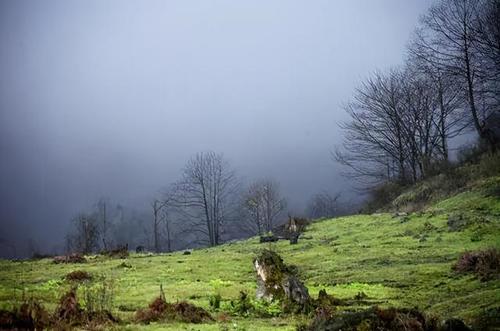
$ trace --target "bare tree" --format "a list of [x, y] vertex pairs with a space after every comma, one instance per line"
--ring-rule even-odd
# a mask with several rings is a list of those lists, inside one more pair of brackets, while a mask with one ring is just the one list
[[178, 206], [176, 202], [176, 186], [171, 186], [168, 190], [164, 192], [162, 202], [163, 207], [162, 208], [161, 222], [163, 223], [164, 227], [164, 231], [168, 253], [172, 251], [172, 245], [173, 225], [174, 217], [178, 212]]
[[[174, 197], [173, 193], [169, 193], [164, 195], [164, 196], [161, 200], [157, 199], [153, 200], [151, 204], [153, 212], [153, 237], [154, 249], [156, 253], [161, 252], [160, 241], [161, 223], [167, 221], [168, 223], [167, 214], [168, 216], [167, 208], [174, 202]], [[170, 252], [170, 229], [168, 232], [168, 239], [167, 244]]]
[[260, 235], [273, 230], [276, 220], [286, 207], [286, 200], [280, 195], [279, 184], [275, 181], [268, 179], [263, 179], [255, 182], [251, 184], [244, 196], [243, 206], [246, 211], [252, 225], [256, 228], [256, 232]]
[[358, 88], [353, 101], [347, 105], [346, 109], [351, 118], [340, 127], [346, 131], [342, 150], [336, 151], [335, 158], [350, 170], [348, 174], [372, 186], [384, 181], [396, 181], [403, 184], [416, 181], [430, 174], [434, 164], [448, 159], [447, 139], [460, 131], [459, 118], [452, 117], [452, 112], [456, 111], [457, 99], [441, 76], [435, 80], [424, 70], [410, 63], [401, 70], [393, 70], [386, 74], [377, 73]]
[[80, 252], [84, 254], [88, 254], [98, 249], [99, 247], [99, 226], [96, 215], [92, 214], [81, 213], [73, 219], [73, 231], [68, 235], [67, 239], [67, 243], [69, 250], [74, 250]]
[[484, 57], [479, 50], [481, 46], [481, 35], [479, 31], [478, 10], [483, 7], [484, 1], [478, 0], [441, 0], [438, 4], [434, 5], [421, 20], [421, 28], [417, 31], [414, 52], [423, 60], [430, 62], [444, 74], [449, 77], [454, 77], [461, 91], [465, 92], [463, 97], [467, 102], [472, 124], [482, 141], [488, 142], [483, 126], [484, 121], [492, 110], [487, 105], [484, 74], [485, 70]]
[[419, 45], [417, 36], [417, 41], [413, 40], [409, 47], [410, 57], [407, 64], [407, 76], [412, 82], [416, 79], [425, 83], [433, 101], [436, 115], [433, 119], [434, 124], [439, 135], [439, 143], [438, 148], [443, 160], [448, 161], [449, 155], [448, 141], [461, 133], [468, 124], [464, 119], [463, 106], [465, 100], [461, 88], [455, 77], [450, 75], [439, 66], [439, 61], [432, 58], [436, 55]]
[[448, 140], [459, 134], [466, 127], [474, 127], [482, 142], [493, 149], [500, 140], [498, 121], [500, 109], [500, 2], [496, 0], [440, 0], [422, 19], [409, 48], [410, 56], [404, 68], [386, 73], [375, 73], [356, 90], [353, 100], [345, 107], [350, 119], [340, 125], [345, 132], [343, 145], [334, 152], [335, 159], [348, 168], [347, 174], [361, 181], [365, 186], [372, 187], [386, 181], [395, 181], [402, 184], [410, 183], [433, 174], [436, 167], [447, 161], [449, 156]]
[[407, 162], [414, 182], [420, 178], [424, 178], [431, 174], [431, 170], [433, 163], [439, 162], [443, 159], [447, 161], [448, 155], [447, 140], [450, 135], [450, 125], [448, 108], [442, 109], [443, 96], [436, 92], [435, 83], [430, 77], [416, 70], [408, 65], [401, 80], [403, 103], [402, 115], [404, 122], [406, 148], [408, 149], [408, 158]]
[[103, 248], [106, 252], [108, 249], [108, 245], [107, 234], [109, 223], [108, 225], [107, 212], [107, 201], [105, 198], [101, 198], [97, 203], [97, 205], [98, 213], [101, 225], [101, 230], [100, 230], [102, 241]]
[[407, 179], [407, 171], [406, 164], [408, 156], [405, 139], [406, 133], [403, 115], [403, 101], [400, 80], [401, 75], [399, 71], [393, 70], [388, 74], [376, 73], [356, 90], [354, 99], [344, 107], [351, 119], [339, 125], [345, 132], [342, 148], [337, 150], [334, 155], [335, 159], [350, 170], [345, 174], [359, 180], [368, 185], [372, 185], [387, 180], [395, 180], [405, 183]]
[[181, 208], [184, 219], [190, 224], [189, 231], [191, 234], [198, 233], [203, 237], [202, 241], [211, 246], [215, 246], [221, 243], [225, 223], [231, 219], [233, 209], [234, 195], [237, 189], [238, 183], [236, 179], [234, 171], [230, 168], [229, 164], [224, 158], [222, 154], [217, 154], [213, 152], [202, 152], [197, 154], [188, 161], [183, 171], [181, 180], [176, 184], [176, 201]]
[[484, 97], [486, 107], [488, 107], [488, 116], [483, 123], [483, 134], [488, 141], [491, 149], [495, 150], [500, 148], [500, 69], [500, 1], [496, 0], [482, 0], [480, 5], [477, 10], [477, 19], [474, 21], [475, 25], [471, 28], [475, 31], [477, 38], [476, 49], [481, 60], [481, 64], [480, 78], [483, 83], [483, 88], [482, 93]]
[[500, 96], [500, 1], [496, 0], [481, 0], [476, 12], [476, 19], [473, 21], [474, 25], [470, 27], [475, 33], [476, 38], [475, 49], [478, 53], [481, 60], [481, 79], [485, 82], [484, 91], [490, 101], [492, 101], [491, 105], [499, 112]]
[[306, 214], [311, 218], [320, 218], [325, 217], [329, 218], [337, 216], [340, 214], [340, 208], [339, 204], [340, 192], [332, 196], [329, 192], [322, 192], [314, 195], [310, 200], [306, 208]]
[[167, 252], [171, 252], [172, 250], [172, 220], [170, 216], [170, 214], [166, 208], [163, 212], [162, 219], [163, 219], [165, 235], [166, 236]]
[[163, 203], [159, 200], [155, 199], [151, 204], [153, 212], [153, 236], [154, 250], [156, 253], [160, 253], [159, 234], [160, 212], [163, 207]]

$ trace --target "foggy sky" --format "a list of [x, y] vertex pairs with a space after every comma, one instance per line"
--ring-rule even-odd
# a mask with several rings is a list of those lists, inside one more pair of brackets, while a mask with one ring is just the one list
[[246, 182], [262, 176], [278, 180], [293, 210], [301, 211], [310, 195], [321, 190], [350, 192], [351, 184], [341, 176], [329, 153], [342, 136], [336, 124], [346, 118], [341, 106], [352, 96], [354, 88], [373, 71], [403, 63], [406, 43], [420, 16], [429, 7], [430, 0], [278, 1], [114, 1], [110, 0], [72, 1], [32, 1], [2, 0], [0, 5], [0, 238], [17, 244], [31, 237], [42, 247], [49, 249], [64, 237], [71, 216], [90, 207], [102, 195], [139, 210], [149, 208], [149, 201], [159, 190], [178, 178], [184, 164], [195, 152], [211, 150], [223, 153]]

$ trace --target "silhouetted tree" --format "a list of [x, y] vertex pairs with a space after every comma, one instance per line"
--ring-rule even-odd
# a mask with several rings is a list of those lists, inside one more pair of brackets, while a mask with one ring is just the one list
[[393, 70], [388, 74], [376, 73], [359, 87], [355, 93], [354, 99], [344, 107], [351, 119], [339, 125], [345, 132], [342, 149], [337, 149], [334, 156], [337, 161], [346, 166], [350, 171], [346, 174], [366, 183], [371, 184], [386, 180], [396, 180], [402, 182], [407, 182], [407, 172], [406, 163], [408, 159], [408, 152], [406, 145], [407, 131], [405, 127], [403, 112], [403, 97], [400, 71]]
[[[442, 0], [430, 8], [429, 12], [421, 18], [421, 26], [417, 31], [414, 52], [421, 58], [429, 62], [442, 73], [448, 77], [453, 77], [463, 96], [467, 102], [472, 124], [479, 136], [484, 142], [488, 143], [487, 137], [484, 130], [484, 121], [492, 111], [489, 101], [490, 95], [487, 87], [491, 81], [489, 78], [491, 70], [487, 63], [498, 63], [495, 53], [495, 47], [487, 40], [494, 39], [497, 22], [492, 22], [484, 16], [480, 14], [490, 1], [474, 0]], [[493, 76], [493, 80], [498, 86], [498, 77]], [[487, 60], [493, 53], [493, 62]], [[491, 23], [494, 29], [486, 28]]]
[[159, 237], [160, 225], [159, 227], [160, 221], [160, 214], [162, 209], [165, 205], [165, 203], [157, 199], [155, 199], [151, 204], [153, 212], [153, 237], [154, 249], [156, 253], [160, 252], [160, 244]]
[[106, 251], [108, 250], [108, 244], [107, 235], [109, 224], [108, 225], [107, 212], [107, 201], [105, 198], [101, 198], [97, 203], [98, 214], [100, 222], [101, 228], [100, 232], [102, 240], [103, 249]]
[[99, 248], [99, 226], [97, 218], [95, 214], [80, 213], [73, 219], [72, 224], [73, 228], [67, 238], [67, 247], [70, 251], [74, 251], [79, 252], [84, 254], [88, 254], [93, 252]]
[[189, 223], [189, 233], [199, 233], [204, 237], [203, 241], [211, 246], [217, 245], [221, 243], [224, 225], [231, 217], [234, 206], [232, 205], [238, 185], [235, 175], [229, 164], [221, 154], [217, 154], [213, 152], [202, 152], [197, 154], [188, 161], [183, 171], [181, 180], [176, 184], [176, 201], [179, 207], [181, 207], [183, 216]]
[[257, 181], [250, 185], [244, 196], [243, 206], [250, 221], [256, 229], [258, 234], [262, 234], [266, 232], [272, 231], [273, 228], [277, 219], [286, 207], [286, 200], [280, 195], [279, 184], [275, 181], [267, 179]]
[[340, 214], [340, 208], [339, 204], [340, 192], [332, 196], [329, 192], [322, 192], [314, 195], [310, 200], [306, 208], [306, 214], [311, 218], [320, 218], [325, 217], [329, 218], [337, 216]]

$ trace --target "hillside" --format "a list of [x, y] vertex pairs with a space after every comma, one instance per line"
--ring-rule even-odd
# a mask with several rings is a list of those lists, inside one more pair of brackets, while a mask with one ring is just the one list
[[[279, 305], [262, 306], [268, 317], [250, 316], [221, 315], [220, 311], [230, 310], [230, 301], [238, 299], [240, 291], [246, 291], [253, 297], [256, 289], [255, 274], [251, 261], [258, 251], [264, 248], [271, 248], [279, 253], [286, 263], [297, 267], [299, 275], [314, 298], [322, 288], [337, 298], [351, 299], [360, 294], [367, 297], [350, 306], [338, 309], [354, 309], [370, 305], [405, 307], [416, 307], [429, 314], [436, 314], [444, 318], [458, 317], [470, 323], [476, 317], [487, 312], [498, 312], [500, 308], [500, 278], [482, 282], [473, 274], [457, 274], [451, 269], [463, 251], [500, 247], [500, 177], [492, 177], [476, 182], [460, 193], [427, 206], [423, 211], [397, 215], [386, 213], [360, 215], [317, 221], [310, 225], [296, 246], [284, 241], [273, 244], [260, 244], [257, 238], [226, 244], [215, 248], [195, 250], [187, 255], [182, 252], [156, 255], [146, 254], [132, 254], [126, 259], [113, 259], [101, 256], [91, 256], [86, 264], [53, 264], [51, 259], [32, 261], [0, 261], [0, 309], [10, 309], [25, 296], [37, 299], [50, 311], [54, 310], [61, 295], [69, 289], [71, 283], [63, 279], [66, 274], [75, 270], [86, 270], [94, 276], [93, 285], [85, 285], [96, 292], [103, 284], [113, 292], [112, 312], [123, 321], [115, 325], [115, 329], [142, 330], [221, 330], [294, 330], [297, 324], [305, 322], [305, 317], [279, 316]], [[168, 301], [186, 300], [207, 309], [219, 321], [200, 325], [174, 323], [145, 325], [132, 323], [135, 310], [146, 307], [158, 294], [161, 283]], [[222, 301], [220, 310], [216, 311], [210, 307], [209, 299], [219, 293]], [[448, 225], [449, 218], [461, 220], [458, 227]], [[84, 298], [85, 286], [80, 286], [79, 295]], [[97, 280], [101, 276], [106, 278], [104, 282]]]

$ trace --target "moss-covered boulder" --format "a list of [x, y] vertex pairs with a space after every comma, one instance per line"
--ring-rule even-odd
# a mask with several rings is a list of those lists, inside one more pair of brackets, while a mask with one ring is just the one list
[[258, 286], [256, 295], [258, 299], [277, 300], [281, 300], [290, 307], [294, 306], [294, 310], [302, 310], [310, 304], [310, 297], [307, 289], [294, 273], [292, 268], [285, 265], [282, 258], [275, 252], [268, 250], [263, 250], [254, 260], [254, 265], [257, 275], [257, 284]]

